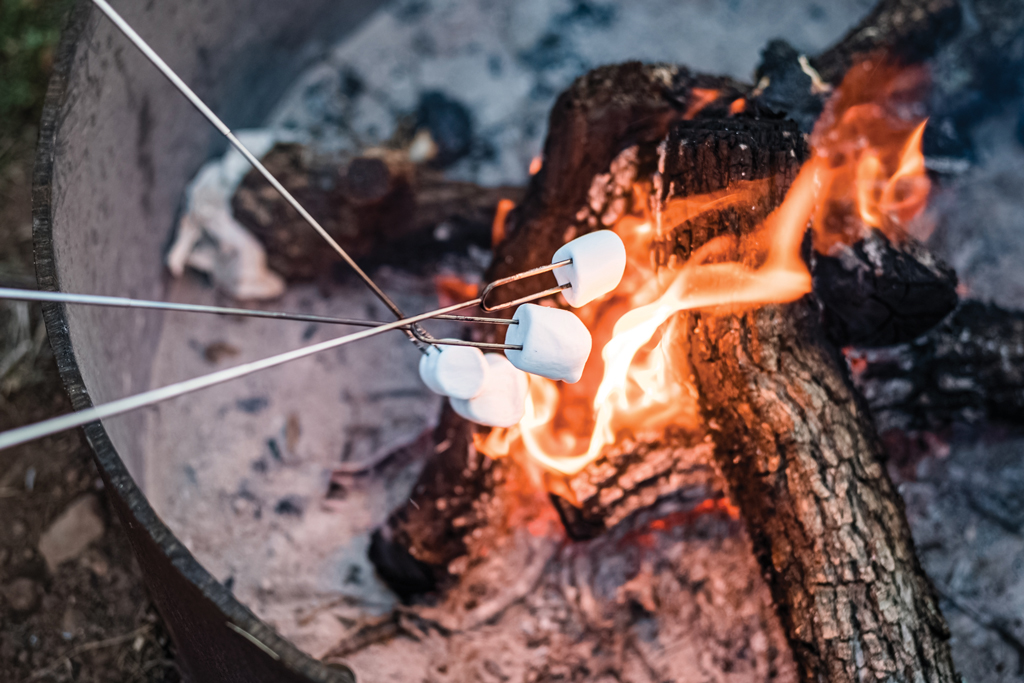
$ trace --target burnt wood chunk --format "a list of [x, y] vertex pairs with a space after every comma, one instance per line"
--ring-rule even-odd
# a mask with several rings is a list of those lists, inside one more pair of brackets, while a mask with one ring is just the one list
[[951, 268], [933, 256], [923, 245], [909, 237], [901, 243], [895, 243], [874, 229], [869, 236], [850, 247], [840, 246], [838, 252], [832, 255], [815, 254], [812, 267], [815, 293], [824, 308], [825, 331], [835, 345], [869, 347], [894, 345], [914, 340], [935, 326], [956, 308], [958, 302], [956, 274]]
[[1013, 425], [1024, 424], [1024, 313], [1007, 311], [978, 301], [965, 301], [957, 310], [937, 327], [910, 343], [877, 350], [855, 350], [848, 352], [856, 383], [868, 400], [880, 430], [924, 431], [941, 432], [954, 423], [976, 423], [987, 420]]
[[880, 53], [906, 63], [918, 62], [930, 56], [942, 45], [954, 37], [960, 29], [962, 18], [961, 4], [956, 0], [882, 0], [857, 26], [851, 29], [837, 44], [809, 61], [826, 83], [838, 85], [845, 73], [859, 58]]
[[505, 464], [488, 458], [477, 452], [472, 441], [474, 425], [458, 416], [446, 405], [434, 437], [436, 445], [407, 502], [392, 513], [385, 524], [373, 534], [370, 557], [380, 576], [403, 599], [445, 588], [457, 572], [451, 563], [467, 554], [467, 539], [474, 531], [488, 524], [488, 501], [496, 486], [503, 478]]

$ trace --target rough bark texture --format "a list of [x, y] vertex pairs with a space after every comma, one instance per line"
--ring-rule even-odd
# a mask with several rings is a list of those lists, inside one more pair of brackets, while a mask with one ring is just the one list
[[[808, 681], [912, 680], [957, 681], [948, 644], [949, 634], [930, 585], [917, 560], [901, 500], [884, 467], [882, 449], [869, 414], [847, 378], [845, 363], [825, 336], [817, 300], [812, 296], [786, 306], [767, 306], [739, 316], [702, 312], [692, 314], [691, 358], [706, 420], [715, 441], [715, 458], [728, 483], [730, 496], [741, 510], [791, 644], [802, 679]], [[686, 129], [672, 132], [666, 150], [663, 204], [692, 189], [691, 176], [714, 178], [702, 167], [723, 168], [723, 162], [701, 157], [699, 136]], [[682, 226], [676, 235], [691, 232], [690, 248], [696, 248], [717, 231], [704, 226]], [[730, 184], [727, 176], [694, 189], [708, 192]], [[800, 162], [794, 158], [790, 172], [780, 172], [777, 183], [784, 188]], [[721, 231], [744, 230], [745, 225], [726, 220]]]
[[949, 634], [929, 582], [917, 560], [901, 500], [884, 467], [882, 450], [869, 414], [844, 376], [843, 361], [822, 335], [816, 303], [810, 298], [792, 305], [767, 307], [743, 316], [695, 315], [693, 360], [707, 417], [716, 424], [716, 459], [729, 482], [731, 499], [740, 507], [805, 681], [858, 681], [868, 679], [903, 681], [957, 681], [948, 644]]
[[492, 460], [477, 452], [472, 443], [473, 424], [457, 416], [447, 405], [434, 434], [434, 457], [429, 459], [410, 496], [408, 503], [398, 508], [372, 537], [369, 555], [382, 578], [402, 597], [406, 599], [444, 587], [461, 568], [451, 563], [467, 555], [467, 539], [477, 529], [485, 527], [492, 515], [491, 504], [497, 502], [492, 495], [497, 485], [505, 479], [505, 462]]
[[[492, 220], [500, 199], [519, 200], [523, 189], [507, 187], [487, 188], [468, 183], [446, 180], [439, 171], [411, 163], [403, 152], [383, 149], [360, 157], [319, 156], [311, 149], [294, 143], [275, 146], [262, 160], [266, 166], [342, 247], [363, 264], [396, 263], [408, 267], [451, 251], [465, 251], [470, 245], [490, 249]], [[310, 280], [322, 276], [341, 260], [306, 223], [256, 171], [249, 172], [233, 198], [234, 216], [266, 246], [269, 267], [290, 281]]]

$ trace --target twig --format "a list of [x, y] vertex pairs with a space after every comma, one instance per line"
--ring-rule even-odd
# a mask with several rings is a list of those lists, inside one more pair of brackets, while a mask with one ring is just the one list
[[113, 646], [133, 639], [152, 629], [152, 625], [146, 625], [131, 632], [101, 640], [84, 643], [73, 648], [61, 655], [53, 662], [42, 669], [38, 669], [25, 678], [22, 683], [39, 679], [53, 672], [66, 662], [86, 652]]

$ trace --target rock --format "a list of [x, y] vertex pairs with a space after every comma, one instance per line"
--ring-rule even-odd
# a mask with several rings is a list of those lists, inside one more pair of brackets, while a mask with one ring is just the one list
[[101, 537], [104, 531], [104, 524], [100, 515], [98, 501], [95, 496], [88, 494], [72, 502], [64, 512], [43, 532], [38, 545], [39, 552], [42, 554], [51, 573], [55, 572], [58, 566], [66, 560], [77, 557], [91, 543]]
[[18, 578], [3, 586], [0, 591], [13, 611], [18, 612], [27, 612], [33, 610], [38, 604], [41, 593], [40, 586], [34, 581], [28, 578]]

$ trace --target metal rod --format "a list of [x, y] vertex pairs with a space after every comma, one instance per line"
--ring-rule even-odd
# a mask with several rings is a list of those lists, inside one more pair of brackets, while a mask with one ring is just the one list
[[[166, 302], [107, 296], [4, 288], [0, 288], [0, 300], [12, 300], [76, 304], [106, 307], [186, 312], [249, 317], [317, 323], [371, 327], [377, 327], [387, 324], [381, 321], [345, 318], [250, 309]], [[431, 339], [429, 343], [445, 345], [470, 346], [488, 350], [521, 350], [522, 346], [468, 341], [456, 339]], [[440, 315], [433, 319], [456, 320], [466, 322], [487, 322], [497, 324], [518, 324], [519, 321], [465, 316], [450, 316]], [[406, 325], [396, 329], [406, 331], [414, 330], [412, 326]]]
[[166, 302], [107, 296], [4, 288], [0, 288], [0, 300], [14, 300], [77, 304], [95, 306], [153, 310], [175, 311], [262, 318], [369, 327], [376, 327], [387, 323], [379, 321], [343, 318], [305, 314], [192, 304]]
[[342, 258], [396, 317], [403, 318], [404, 314], [394, 302], [358, 265], [351, 257], [301, 205], [292, 195], [238, 139], [222, 120], [217, 116], [105, 0], [92, 0], [96, 7], [107, 16], [122, 33], [133, 43], [218, 131], [222, 133], [235, 148], [270, 184], [285, 200]]
[[558, 268], [572, 264], [571, 258], [518, 273], [514, 275], [496, 280], [487, 284], [482, 291], [479, 298], [480, 307], [487, 312], [503, 310], [568, 289], [572, 286], [565, 284], [525, 297], [501, 304], [490, 306], [486, 303], [487, 296], [498, 287], [554, 270]]
[[442, 308], [280, 354], [124, 398], [0, 433], [0, 450], [8, 448], [69, 429], [128, 412], [249, 375], [264, 370], [393, 330], [473, 305], [474, 301], [455, 304]]

